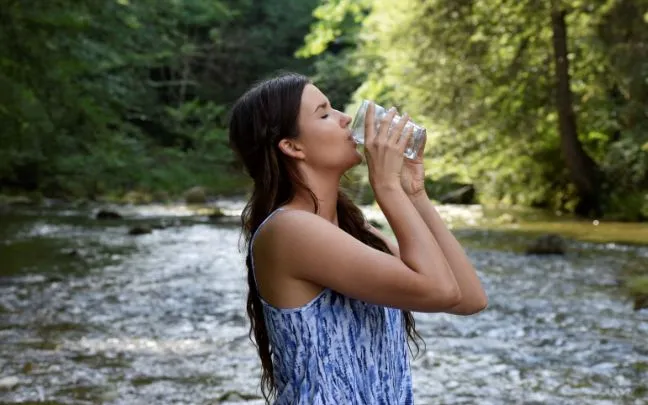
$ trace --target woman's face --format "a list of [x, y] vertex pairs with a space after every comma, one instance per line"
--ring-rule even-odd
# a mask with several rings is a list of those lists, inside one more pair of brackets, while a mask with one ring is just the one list
[[298, 121], [298, 131], [299, 135], [295, 141], [302, 153], [302, 158], [305, 163], [316, 169], [343, 172], [356, 165], [362, 161], [362, 155], [357, 151], [356, 144], [352, 139], [350, 125], [353, 118], [333, 108], [326, 97], [315, 85], [309, 84], [303, 90]]

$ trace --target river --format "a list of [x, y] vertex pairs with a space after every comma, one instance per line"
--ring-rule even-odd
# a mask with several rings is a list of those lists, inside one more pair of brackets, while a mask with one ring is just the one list
[[[0, 213], [0, 404], [262, 404], [258, 390], [259, 362], [247, 336], [243, 258], [239, 251], [240, 234], [236, 220], [223, 220], [216, 224], [184, 207], [144, 206], [120, 208], [126, 219], [103, 221], [93, 219], [93, 208], [24, 208]], [[567, 256], [525, 256], [520, 250], [532, 235], [459, 226], [455, 231], [478, 269], [490, 299], [488, 309], [475, 316], [463, 317], [440, 314], [416, 314], [417, 325], [428, 346], [412, 363], [416, 404], [593, 404], [648, 404], [648, 310], [636, 311], [618, 284], [623, 268], [647, 266], [648, 246], [569, 241]], [[128, 236], [132, 224], [164, 224], [148, 235]], [[470, 223], [472, 208], [441, 207], [444, 216], [460, 215]], [[241, 205], [232, 201], [225, 209], [234, 214]], [[367, 208], [368, 215], [381, 220], [381, 215]]]

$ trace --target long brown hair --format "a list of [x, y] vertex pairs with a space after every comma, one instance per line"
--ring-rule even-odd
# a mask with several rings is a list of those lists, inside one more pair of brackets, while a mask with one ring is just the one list
[[[272, 212], [292, 199], [298, 186], [308, 190], [318, 213], [318, 200], [277, 146], [281, 139], [298, 137], [297, 122], [303, 90], [310, 82], [307, 77], [296, 74], [285, 74], [278, 77], [261, 82], [246, 92], [234, 105], [231, 114], [229, 133], [230, 145], [240, 159], [254, 183], [252, 194], [241, 215], [243, 234], [245, 238], [247, 276], [249, 290], [247, 301], [247, 313], [251, 323], [249, 336], [257, 348], [262, 366], [261, 389], [267, 402], [275, 392], [271, 347], [260, 300], [255, 282], [251, 262], [251, 238], [265, 218]], [[383, 252], [391, 253], [384, 241], [370, 231], [362, 211], [340, 190], [338, 194], [337, 209], [339, 227], [360, 241]], [[415, 344], [417, 355], [422, 340], [415, 328], [414, 318], [409, 311], [403, 311], [405, 327], [410, 343]]]

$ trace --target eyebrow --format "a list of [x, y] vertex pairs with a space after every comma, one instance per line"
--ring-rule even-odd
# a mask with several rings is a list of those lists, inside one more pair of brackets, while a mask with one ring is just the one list
[[326, 106], [327, 106], [329, 102], [327, 101], [320, 103], [316, 108], [314, 111], [315, 114], [320, 108], [326, 108]]

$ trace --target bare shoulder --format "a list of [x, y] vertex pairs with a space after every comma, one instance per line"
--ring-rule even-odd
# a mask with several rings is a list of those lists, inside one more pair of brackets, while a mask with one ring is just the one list
[[315, 227], [326, 221], [314, 214], [300, 210], [289, 209], [277, 211], [262, 225], [253, 241], [252, 251], [255, 275], [258, 291], [265, 300], [276, 307], [285, 308], [298, 307], [312, 300], [316, 295], [320, 293], [323, 287], [308, 280], [295, 278], [292, 274], [291, 270], [293, 262], [292, 257], [291, 240], [298, 239], [304, 227], [313, 228], [312, 221], [316, 223]]
[[328, 228], [337, 228], [332, 224], [316, 214], [302, 210], [296, 209], [284, 209], [274, 214], [259, 232], [258, 239], [269, 239], [274, 244], [281, 244], [286, 238], [290, 239], [306, 233], [312, 233], [313, 229]]
[[322, 288], [329, 288], [350, 297], [371, 303], [404, 309], [431, 312], [442, 310], [449, 304], [436, 294], [434, 283], [405, 265], [398, 256], [386, 253], [364, 244], [335, 225], [313, 213], [297, 210], [286, 210], [275, 214], [259, 232], [254, 248], [257, 253], [274, 273], [273, 277], [282, 277], [287, 280], [307, 282]]

